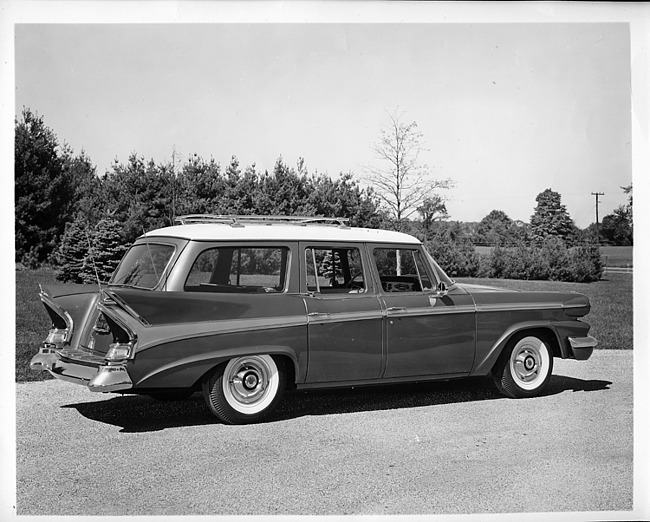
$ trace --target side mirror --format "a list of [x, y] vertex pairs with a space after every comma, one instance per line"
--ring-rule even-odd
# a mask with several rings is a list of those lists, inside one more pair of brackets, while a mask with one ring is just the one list
[[440, 299], [444, 297], [448, 294], [448, 290], [447, 286], [444, 282], [440, 282], [436, 287], [435, 291], [429, 295], [429, 304], [433, 307], [436, 305], [437, 299]]

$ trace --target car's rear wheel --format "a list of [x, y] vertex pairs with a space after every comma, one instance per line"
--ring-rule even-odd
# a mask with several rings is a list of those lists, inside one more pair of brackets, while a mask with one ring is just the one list
[[497, 387], [501, 393], [509, 397], [516, 398], [531, 397], [539, 395], [547, 385], [551, 377], [553, 366], [553, 356], [549, 343], [537, 335], [521, 334], [510, 341], [500, 357], [492, 372], [493, 378]]
[[233, 424], [244, 424], [258, 422], [267, 417], [281, 402], [284, 392], [286, 381], [286, 375], [283, 364], [269, 355], [255, 355], [235, 358], [217, 367], [203, 382], [203, 392], [206, 403], [214, 415], [224, 423]]

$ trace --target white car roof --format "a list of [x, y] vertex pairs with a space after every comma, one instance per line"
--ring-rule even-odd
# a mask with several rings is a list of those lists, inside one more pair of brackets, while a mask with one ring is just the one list
[[421, 243], [418, 239], [407, 234], [391, 231], [377, 229], [355, 228], [341, 226], [314, 224], [259, 224], [255, 223], [234, 225], [221, 223], [196, 223], [166, 227], [147, 232], [144, 236], [148, 238], [157, 237], [171, 237], [199, 241], [312, 241], [396, 243], [417, 245]]

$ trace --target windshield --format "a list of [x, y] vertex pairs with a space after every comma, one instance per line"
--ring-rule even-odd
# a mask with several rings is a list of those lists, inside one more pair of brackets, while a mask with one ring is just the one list
[[123, 285], [151, 289], [157, 286], [174, 252], [175, 247], [171, 245], [153, 244], [141, 243], [132, 246], [122, 260], [118, 268], [114, 274], [109, 284], [114, 285]]
[[455, 281], [449, 278], [427, 250], [427, 249], [423, 247], [424, 252], [436, 271], [437, 274], [440, 281], [445, 283], [448, 286], [455, 284]]

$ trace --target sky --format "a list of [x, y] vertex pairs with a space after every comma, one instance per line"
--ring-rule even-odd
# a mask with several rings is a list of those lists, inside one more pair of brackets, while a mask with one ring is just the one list
[[257, 23], [155, 24], [22, 23], [15, 26], [15, 117], [26, 107], [44, 117], [45, 123], [77, 153], [85, 151], [101, 175], [117, 161], [125, 163], [132, 152], [158, 163], [169, 161], [173, 153], [182, 161], [194, 154], [226, 165], [234, 154], [243, 166], [255, 164], [258, 171], [271, 170], [279, 156], [291, 166], [304, 157], [308, 170], [334, 176], [351, 171], [361, 181], [368, 166], [381, 166], [372, 150], [390, 114], [398, 111], [405, 121], [415, 121], [423, 139], [419, 163], [427, 165], [432, 179], [452, 179], [454, 188], [442, 191], [451, 220], [479, 221], [492, 210], [503, 210], [512, 219], [528, 222], [536, 207], [536, 195], [548, 188], [560, 193], [570, 215], [581, 229], [595, 221], [595, 192], [599, 192], [599, 218], [627, 202], [621, 187], [632, 184], [632, 119], [630, 25], [614, 21], [574, 23]]

